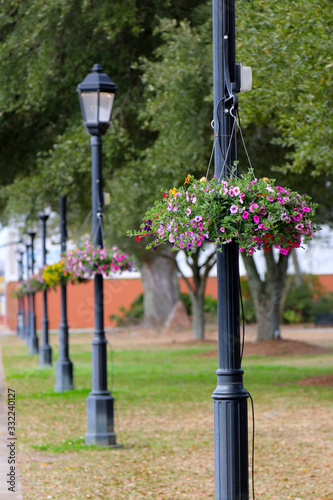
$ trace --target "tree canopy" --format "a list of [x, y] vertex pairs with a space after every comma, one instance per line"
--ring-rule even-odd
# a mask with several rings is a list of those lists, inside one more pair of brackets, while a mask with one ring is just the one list
[[[105, 138], [103, 174], [112, 196], [107, 234], [124, 242], [124, 228], [133, 227], [147, 207], [160, 193], [160, 189], [180, 182], [187, 174], [204, 175], [208, 166], [212, 142], [212, 91], [211, 2], [196, 1], [122, 0], [94, 2], [90, 0], [38, 0], [2, 1], [0, 17], [0, 52], [2, 63], [0, 78], [0, 135], [2, 143], [0, 170], [2, 216], [36, 210], [45, 203], [55, 204], [60, 193], [70, 195], [69, 206], [77, 219], [83, 221], [90, 207], [90, 164], [89, 139], [84, 130], [75, 91], [77, 85], [90, 70], [93, 62], [99, 62], [119, 87], [110, 130]], [[286, 167], [295, 177], [288, 175], [292, 182], [308, 185], [308, 177], [321, 176], [311, 187], [325, 196], [330, 190], [333, 169], [332, 160], [333, 122], [331, 56], [333, 47], [331, 5], [329, 0], [240, 1], [236, 2], [236, 29], [237, 59], [252, 67], [254, 78], [252, 92], [240, 96], [241, 115], [248, 149], [258, 174], [271, 175], [271, 168]], [[240, 143], [240, 164], [247, 162]], [[286, 175], [276, 171], [274, 177]]]

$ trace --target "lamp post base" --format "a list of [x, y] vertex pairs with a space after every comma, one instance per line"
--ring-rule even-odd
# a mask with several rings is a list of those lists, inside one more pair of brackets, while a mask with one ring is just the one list
[[114, 416], [114, 399], [107, 390], [105, 393], [95, 394], [90, 394], [87, 399], [87, 432], [85, 436], [85, 443], [89, 445], [93, 444], [118, 448], [122, 448], [122, 445], [116, 443], [116, 435], [114, 432], [113, 420]]
[[215, 459], [215, 500], [249, 500], [248, 463], [248, 421], [247, 398], [250, 396], [243, 386], [242, 379], [243, 372], [241, 369], [235, 370], [225, 370], [217, 369], [218, 383], [217, 387], [212, 396], [214, 403], [214, 437]]
[[74, 389], [73, 380], [73, 363], [69, 360], [63, 360], [65, 361], [58, 360], [56, 364], [56, 382], [54, 390], [57, 392], [62, 392]]
[[38, 335], [34, 335], [30, 338], [29, 345], [29, 353], [30, 355], [34, 355], [39, 353], [39, 340], [37, 336]]
[[24, 329], [24, 341], [27, 347], [28, 345], [29, 347], [30, 332], [29, 325], [25, 324]]
[[39, 350], [39, 362], [40, 366], [52, 366], [52, 350], [51, 346], [47, 345], [43, 346], [41, 346]]

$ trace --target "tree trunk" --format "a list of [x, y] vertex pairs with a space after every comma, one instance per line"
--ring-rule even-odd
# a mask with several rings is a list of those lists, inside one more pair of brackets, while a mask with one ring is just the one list
[[301, 271], [297, 255], [296, 249], [294, 247], [291, 251], [293, 266], [294, 266], [295, 280], [295, 285], [296, 287], [300, 287], [303, 283], [304, 282], [303, 275], [302, 271]]
[[180, 295], [177, 271], [175, 260], [175, 253], [171, 253], [170, 258], [163, 257], [157, 253], [150, 256], [150, 259], [142, 262], [140, 268], [144, 291], [144, 327], [162, 327], [170, 313], [175, 303], [180, 299]]
[[183, 279], [186, 283], [189, 290], [192, 306], [192, 323], [193, 339], [200, 340], [204, 339], [205, 326], [204, 307], [205, 286], [209, 273], [216, 261], [216, 252], [215, 250], [207, 256], [204, 262], [200, 266], [199, 263], [200, 249], [199, 251], [194, 252], [191, 257], [187, 256], [186, 258], [187, 264], [191, 267], [193, 278], [193, 284], [182, 274]]
[[280, 255], [276, 262], [272, 251], [265, 253], [265, 257], [267, 270], [264, 282], [262, 281], [257, 270], [255, 262], [252, 256], [243, 255], [243, 261], [247, 272], [249, 283], [249, 287], [255, 306], [257, 322], [257, 341], [261, 340], [276, 339], [280, 338], [280, 314], [282, 295], [288, 264], [288, 256]]
[[199, 293], [190, 292], [191, 301], [192, 305], [192, 325], [193, 339], [198, 340], [204, 340], [205, 327], [204, 306], [204, 294], [200, 289]]

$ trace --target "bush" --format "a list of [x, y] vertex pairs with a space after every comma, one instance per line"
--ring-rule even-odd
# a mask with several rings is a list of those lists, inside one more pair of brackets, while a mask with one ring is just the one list
[[[244, 319], [245, 323], [248, 324], [255, 323], [256, 321], [256, 316], [255, 307], [253, 301], [251, 297], [247, 298], [243, 298]], [[243, 312], [241, 308], [241, 321], [243, 318]]]
[[122, 313], [121, 315], [113, 314], [109, 316], [111, 320], [114, 320], [117, 326], [126, 326], [130, 324], [139, 324], [142, 319], [143, 319], [144, 315], [144, 304], [143, 306], [144, 295], [140, 294], [132, 303], [128, 309], [122, 306], [118, 310]]
[[333, 312], [333, 292], [329, 292], [324, 295], [320, 297], [319, 297], [314, 301], [313, 308], [313, 314], [324, 313], [329, 313]]
[[286, 324], [294, 323], [295, 324], [313, 322], [314, 320], [314, 315], [318, 313], [327, 313], [333, 311], [333, 293], [325, 291], [321, 285], [317, 276], [309, 275], [304, 275], [303, 282], [300, 286], [295, 287], [295, 277], [291, 275], [287, 279], [286, 285], [287, 293], [285, 299], [285, 309], [283, 315], [283, 322]]

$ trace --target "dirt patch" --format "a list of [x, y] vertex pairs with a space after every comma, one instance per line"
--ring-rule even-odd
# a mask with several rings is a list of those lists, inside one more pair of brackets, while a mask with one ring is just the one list
[[326, 375], [318, 376], [314, 376], [308, 377], [304, 379], [299, 380], [295, 383], [298, 385], [305, 386], [316, 386], [329, 387], [333, 387], [333, 374], [328, 374]]

